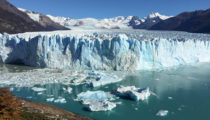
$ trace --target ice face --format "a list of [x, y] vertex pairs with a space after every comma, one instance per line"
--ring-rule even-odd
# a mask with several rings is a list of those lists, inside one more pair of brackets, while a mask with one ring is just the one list
[[169, 67], [178, 65], [202, 62], [210, 62], [210, 35], [200, 34], [196, 34], [181, 32], [164, 32], [152, 31], [132, 30], [128, 31], [118, 30], [101, 30], [97, 31], [73, 30], [71, 31], [47, 32], [27, 33], [11, 35], [5, 34], [0, 34], [0, 62], [4, 63], [21, 64], [32, 66], [41, 67], [72, 69], [78, 69], [82, 70], [86, 69], [97, 70], [130, 70], [153, 69]]

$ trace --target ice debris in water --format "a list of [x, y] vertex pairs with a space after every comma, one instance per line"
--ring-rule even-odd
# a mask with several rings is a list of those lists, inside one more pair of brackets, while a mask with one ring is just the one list
[[116, 103], [112, 102], [110, 102], [114, 96], [111, 94], [107, 92], [101, 91], [86, 91], [88, 92], [83, 92], [77, 95], [77, 100], [82, 102], [82, 104], [88, 105], [88, 109], [91, 111], [105, 111], [110, 110], [116, 107]]
[[46, 101], [49, 102], [53, 102], [54, 100], [54, 98], [47, 98]]
[[61, 97], [59, 97], [59, 98], [54, 100], [55, 103], [66, 103], [66, 99]]
[[72, 88], [70, 87], [66, 87], [68, 88], [64, 88], [62, 89], [70, 94], [72, 92]]
[[174, 98], [172, 97], [168, 97], [168, 99], [172, 100]]
[[32, 87], [35, 85], [41, 85], [57, 83], [61, 83], [68, 86], [71, 85], [77, 85], [86, 84], [94, 86], [106, 85], [107, 84], [116, 82], [120, 81], [122, 77], [118, 77], [115, 72], [111, 73], [103, 71], [98, 72], [96, 71], [92, 72], [88, 70], [79, 71], [71, 70], [47, 69], [49, 68], [41, 69], [24, 70], [20, 72], [9, 72], [11, 71], [9, 67], [3, 66], [4, 67], [0, 67], [3, 70], [0, 70], [0, 84], [6, 86], [11, 85], [15, 85], [15, 87]]
[[57, 99], [53, 98], [47, 98], [46, 101], [49, 102], [62, 103], [66, 103], [66, 99], [62, 97], [58, 97]]
[[125, 97], [135, 100], [135, 101], [148, 99], [148, 98], [151, 94], [149, 88], [145, 88], [141, 89], [142, 88], [136, 88], [135, 86], [131, 86], [123, 87], [125, 86], [121, 86], [117, 89], [116, 94], [117, 95], [120, 97]]
[[90, 84], [93, 88], [94, 87], [102, 86], [107, 84], [114, 83], [118, 82], [122, 80], [122, 78], [120, 78], [116, 75], [109, 73], [111, 74], [100, 72], [93, 71], [89, 73], [88, 72], [88, 76], [91, 81], [90, 80]]
[[44, 94], [41, 92], [36, 93], [39, 95], [40, 95]]
[[160, 117], [165, 116], [168, 114], [168, 110], [159, 110], [156, 115], [158, 116], [162, 116]]
[[33, 87], [31, 89], [36, 92], [41, 92], [47, 90], [45, 88]]

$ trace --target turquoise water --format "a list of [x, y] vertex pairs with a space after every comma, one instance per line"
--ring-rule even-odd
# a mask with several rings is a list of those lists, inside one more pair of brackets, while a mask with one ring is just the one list
[[[47, 89], [42, 95], [38, 95], [37, 92], [32, 91], [30, 87], [14, 87], [13, 94], [30, 101], [47, 103], [79, 114], [98, 120], [147, 120], [210, 120], [210, 63], [204, 63], [199, 65], [189, 66], [182, 66], [174, 68], [162, 70], [152, 71], [136, 71], [131, 73], [121, 82], [100, 87], [96, 88], [91, 88], [88, 86], [83, 85], [83, 86], [69, 86], [73, 88], [73, 90], [71, 94], [64, 92], [62, 88], [68, 86], [59, 83], [53, 84], [39, 85], [35, 85], [38, 87], [42, 87]], [[148, 101], [140, 101], [138, 102], [130, 100], [122, 99], [118, 99], [117, 101], [122, 103], [118, 105], [113, 110], [104, 112], [94, 112], [86, 111], [85, 106], [79, 102], [75, 101], [76, 95], [83, 91], [92, 90], [97, 90], [112, 91], [118, 88], [121, 85], [127, 86], [134, 85], [142, 88], [149, 87], [151, 91], [156, 94], [149, 97]], [[65, 104], [48, 102], [45, 100], [50, 97], [51, 94], [55, 98], [60, 96], [65, 98], [68, 103], [63, 103]], [[169, 112], [167, 116], [161, 117], [155, 114], [160, 110], [168, 110]], [[24, 69], [26, 68], [16, 66], [15, 69]], [[8, 68], [12, 71], [13, 67]]]

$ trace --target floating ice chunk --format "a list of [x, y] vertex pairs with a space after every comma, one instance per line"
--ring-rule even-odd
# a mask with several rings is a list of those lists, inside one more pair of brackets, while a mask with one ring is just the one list
[[104, 100], [108, 99], [107, 93], [103, 91], [86, 91], [88, 92], [83, 92], [78, 95], [77, 96], [78, 99], [81, 100], [88, 100], [92, 99], [93, 101], [93, 99], [100, 100]]
[[59, 98], [54, 100], [55, 103], [66, 103], [66, 99], [61, 97], [59, 97]]
[[63, 90], [69, 93], [70, 93], [72, 92], [72, 88], [70, 87], [66, 87], [68, 88], [63, 88]]
[[46, 101], [49, 102], [53, 102], [54, 100], [54, 98], [47, 98]]
[[87, 105], [88, 105], [88, 109], [91, 111], [106, 111], [111, 110], [116, 107], [116, 103], [105, 100], [100, 101], [98, 100], [92, 100], [94, 101], [89, 101]]
[[172, 97], [168, 97], [168, 99], [172, 100], [174, 98]]
[[180, 111], [182, 111], [185, 106], [183, 105], [182, 105], [177, 109]]
[[107, 93], [103, 91], [86, 91], [88, 92], [83, 92], [78, 95], [77, 96], [77, 100], [81, 101], [82, 103], [83, 104], [88, 105], [88, 109], [91, 111], [105, 111], [110, 110], [116, 107], [116, 103], [108, 101], [114, 96], [109, 93]]
[[39, 95], [40, 95], [44, 94], [41, 92], [36, 93]]
[[29, 97], [25, 97], [28, 99], [32, 99], [32, 96], [27, 96]]
[[105, 73], [99, 72], [101, 73], [97, 72], [92, 71], [92, 73], [91, 71], [88, 75], [90, 79], [91, 79], [90, 84], [92, 87], [96, 87], [106, 85], [111, 83], [115, 83], [123, 80], [121, 79], [123, 78], [120, 78], [116, 75]]
[[163, 117], [161, 116], [166, 116], [168, 114], [168, 110], [159, 110], [157, 114], [155, 115], [159, 116]]
[[47, 90], [44, 88], [34, 87], [30, 89], [34, 90], [33, 91], [37, 92], [41, 92]]
[[136, 101], [141, 100], [143, 100], [148, 99], [148, 98], [151, 94], [149, 88], [145, 88], [143, 89], [137, 88], [134, 86], [126, 86], [128, 87], [121, 86], [121, 87], [117, 89], [117, 95], [120, 97], [127, 97]]
[[10, 88], [10, 91], [14, 91], [14, 88]]

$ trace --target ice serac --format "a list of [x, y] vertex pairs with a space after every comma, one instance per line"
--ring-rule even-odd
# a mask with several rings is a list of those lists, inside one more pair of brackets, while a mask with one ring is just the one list
[[73, 30], [71, 31], [43, 32], [17, 34], [13, 35], [3, 34], [0, 35], [0, 62], [11, 64], [22, 64], [31, 66], [55, 68], [76, 69], [109, 70], [131, 70], [150, 69], [154, 69], [174, 66], [178, 65], [202, 62], [210, 62], [210, 35], [200, 34], [196, 34], [181, 32], [169, 32], [137, 30], [132, 30], [128, 31], [124, 30], [101, 30], [97, 31], [91, 30]]

